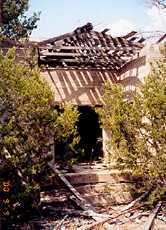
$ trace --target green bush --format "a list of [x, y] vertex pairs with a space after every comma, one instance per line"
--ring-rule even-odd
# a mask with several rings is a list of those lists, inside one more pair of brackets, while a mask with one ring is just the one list
[[[61, 105], [63, 109], [59, 113], [55, 108], [53, 95], [48, 85], [41, 77], [38, 69], [31, 69], [25, 66], [15, 63], [15, 50], [10, 50], [5, 57], [0, 53], [0, 153], [1, 167], [0, 171], [2, 200], [3, 206], [1, 214], [9, 217], [16, 216], [14, 218], [21, 217], [24, 212], [30, 208], [37, 207], [39, 203], [40, 184], [44, 174], [47, 163], [52, 158], [49, 154], [51, 144], [55, 141], [55, 143], [72, 135], [71, 147], [77, 140], [77, 134], [75, 124], [78, 118], [78, 113], [76, 108], [69, 104], [67, 105]], [[9, 184], [8, 187], [5, 183]]]
[[111, 138], [108, 142], [108, 145], [110, 150], [110, 158], [117, 162], [117, 166], [121, 169], [128, 169], [132, 171], [133, 175], [141, 176], [143, 181], [142, 188], [144, 189], [153, 191], [150, 196], [151, 202], [153, 202], [162, 197], [166, 191], [166, 115], [166, 64], [165, 53], [162, 59], [152, 64], [152, 70], [142, 87], [136, 93], [134, 97], [130, 101], [125, 99], [125, 93], [120, 85], [111, 85], [107, 84], [105, 90], [103, 108], [99, 110], [102, 125], [105, 129], [109, 130]]

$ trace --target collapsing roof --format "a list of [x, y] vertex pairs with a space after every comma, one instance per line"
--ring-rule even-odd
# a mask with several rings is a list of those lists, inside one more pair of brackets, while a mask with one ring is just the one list
[[104, 68], [118, 70], [126, 64], [133, 57], [138, 54], [140, 49], [144, 47], [143, 43], [145, 39], [141, 37], [138, 33], [134, 31], [122, 37], [117, 37], [115, 38], [107, 34], [108, 30], [107, 28], [101, 32], [94, 31], [91, 23], [87, 23], [86, 25], [75, 29], [72, 33], [68, 33], [57, 37], [46, 40], [39, 43], [39, 64], [43, 64], [51, 67], [55, 67], [92, 68]]

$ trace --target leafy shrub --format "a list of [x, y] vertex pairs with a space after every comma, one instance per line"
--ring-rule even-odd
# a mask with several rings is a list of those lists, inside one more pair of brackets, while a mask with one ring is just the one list
[[131, 101], [125, 99], [125, 93], [121, 85], [106, 85], [105, 93], [103, 98], [104, 102], [103, 107], [99, 110], [102, 126], [110, 132], [110, 140], [107, 142], [110, 150], [110, 158], [115, 161], [120, 169], [128, 169], [132, 171], [133, 175], [141, 176], [143, 180], [142, 188], [146, 189], [150, 189], [153, 191], [150, 196], [151, 202], [153, 202], [162, 197], [166, 191], [166, 123], [166, 66], [165, 55], [162, 59], [152, 64], [152, 70], [148, 77], [145, 79], [145, 83], [135, 95]]
[[2, 200], [3, 206], [1, 214], [3, 214], [11, 217], [15, 215], [15, 218], [23, 215], [25, 211], [38, 206], [39, 200], [40, 184], [44, 174], [47, 163], [51, 158], [49, 153], [51, 144], [72, 135], [71, 146], [77, 140], [77, 134], [75, 124], [78, 118], [78, 113], [76, 108], [71, 105], [62, 105], [63, 110], [59, 113], [55, 108], [53, 95], [48, 85], [41, 77], [38, 69], [31, 69], [25, 66], [15, 63], [15, 50], [10, 50], [5, 57], [0, 53], [0, 153], [1, 167], [0, 171]]

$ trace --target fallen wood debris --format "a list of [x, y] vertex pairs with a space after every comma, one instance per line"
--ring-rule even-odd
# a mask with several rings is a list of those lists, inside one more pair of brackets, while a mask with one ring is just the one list
[[[79, 228], [78, 229], [78, 230], [82, 230], [99, 229], [113, 230], [116, 224], [124, 224], [130, 221], [134, 222], [142, 216], [146, 215], [146, 216], [149, 215], [148, 222], [147, 220], [144, 230], [150, 230], [153, 225], [154, 220], [163, 202], [159, 202], [156, 207], [152, 212], [150, 215], [146, 212], [141, 212], [141, 213], [136, 211], [135, 215], [131, 214], [131, 211], [133, 214], [134, 210], [138, 210], [138, 206], [142, 206], [139, 202], [141, 201], [148, 195], [150, 191], [147, 191], [123, 208], [119, 210], [115, 210], [113, 209], [116, 213], [109, 215], [111, 214], [103, 214], [97, 213], [93, 205], [86, 200], [81, 195], [73, 186], [68, 180], [63, 173], [62, 173], [58, 170], [56, 166], [49, 164], [49, 165], [54, 172], [60, 179], [64, 184], [68, 191], [69, 195], [68, 195], [70, 200], [74, 202], [81, 210], [70, 210], [70, 209], [65, 212], [65, 208], [63, 215], [65, 215], [69, 216], [73, 214], [74, 215], [78, 215], [87, 217], [92, 219], [95, 220], [95, 223], [87, 224]], [[129, 213], [129, 217], [128, 215], [127, 218], [129, 220], [121, 221], [118, 217]], [[59, 211], [62, 213], [63, 209]]]
[[134, 215], [130, 217], [126, 217], [128, 218], [128, 220], [120, 222], [119, 224], [122, 224], [120, 225], [125, 224], [131, 221], [131, 222], [135, 222], [139, 220], [142, 216], [147, 216], [150, 214], [147, 212], [143, 212], [141, 213], [137, 213]]
[[[81, 203], [84, 210], [94, 209], [95, 208], [84, 199], [82, 198], [80, 194], [70, 183], [62, 173], [55, 167], [51, 164], [48, 165], [52, 168], [52, 169], [58, 176], [65, 185], [69, 190]], [[80, 204], [79, 205], [80, 207]]]
[[95, 208], [86, 210], [86, 206], [85, 208], [81, 201], [79, 200], [75, 197], [74, 196], [70, 196], [70, 200], [74, 202], [74, 204], [75, 202], [77, 206], [82, 208], [87, 215], [88, 216], [93, 218], [95, 216], [99, 218], [99, 219], [103, 219], [103, 218], [107, 219], [107, 220], [111, 218], [111, 216], [109, 215], [96, 213], [94, 210], [94, 209]]
[[148, 216], [149, 214], [149, 212], [142, 212], [140, 213], [139, 211], [139, 213], [130, 217], [129, 218], [130, 221], [135, 221], [133, 220], [138, 219], [142, 217], [143, 216]]
[[125, 210], [121, 212], [119, 211], [120, 212], [115, 214], [117, 215], [112, 216], [112, 222], [111, 223], [115, 222], [116, 219], [121, 216], [126, 214], [130, 211], [134, 211], [138, 209], [138, 207], [133, 207], [127, 210]]
[[125, 207], [122, 209], [121, 208], [121, 212], [131, 209], [133, 206], [142, 200], [148, 195], [150, 191], [146, 191], [146, 192], [141, 195], [141, 196], [137, 198]]
[[49, 165], [51, 168], [57, 175], [75, 197], [76, 199], [75, 198], [76, 203], [79, 207], [85, 211], [87, 211], [92, 218], [96, 221], [97, 221], [96, 225], [101, 225], [102, 222], [103, 224], [103, 229], [106, 229], [111, 230], [112, 228], [112, 226], [110, 224], [106, 223], [111, 217], [110, 215], [108, 218], [104, 218], [103, 215], [96, 212], [95, 211], [94, 207], [84, 199], [82, 198], [80, 194], [70, 183], [65, 177], [55, 166], [50, 163], [49, 164]]
[[102, 230], [104, 225], [106, 227], [103, 229], [113, 230], [113, 227], [107, 223], [104, 223], [108, 221], [109, 220], [100, 220], [102, 221], [97, 221], [94, 223], [84, 226], [81, 227], [76, 230], [88, 230], [97, 229], [95, 228], [100, 229], [100, 226]]
[[67, 217], [69, 216], [67, 215], [64, 216], [64, 217], [60, 222], [55, 228], [52, 229], [54, 230], [60, 230], [62, 225]]
[[[44, 210], [48, 211], [55, 214], [56, 213], [60, 214], [61, 215], [76, 216], [80, 216], [89, 217], [87, 218], [91, 217], [91, 216], [90, 212], [81, 210], [77, 210], [65, 208], [55, 208], [51, 206], [46, 206], [48, 207], [44, 207]], [[108, 218], [108, 215], [100, 214], [97, 213], [96, 216], [103, 216], [103, 218]]]
[[164, 215], [158, 215], [157, 217], [158, 219], [163, 221], [166, 222], [166, 215], [162, 214]]
[[158, 213], [162, 205], [162, 201], [159, 201], [156, 206], [153, 210], [149, 216], [148, 220], [145, 224], [144, 229], [146, 230], [150, 230], [152, 228], [154, 221], [154, 220]]

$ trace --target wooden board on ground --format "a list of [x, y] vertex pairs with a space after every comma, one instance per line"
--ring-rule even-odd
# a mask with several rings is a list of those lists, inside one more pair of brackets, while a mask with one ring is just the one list
[[59, 177], [64, 183], [66, 186], [75, 197], [75, 201], [79, 207], [81, 207], [85, 212], [86, 210], [88, 214], [89, 212], [89, 216], [90, 216], [95, 220], [101, 224], [102, 220], [103, 222], [103, 229], [112, 229], [111, 225], [107, 223], [106, 223], [111, 217], [112, 216], [108, 216], [108, 218], [105, 217], [101, 214], [96, 213], [94, 207], [84, 199], [82, 198], [80, 194], [70, 183], [60, 171], [55, 167], [51, 164], [48, 165], [52, 168], [52, 169]]

